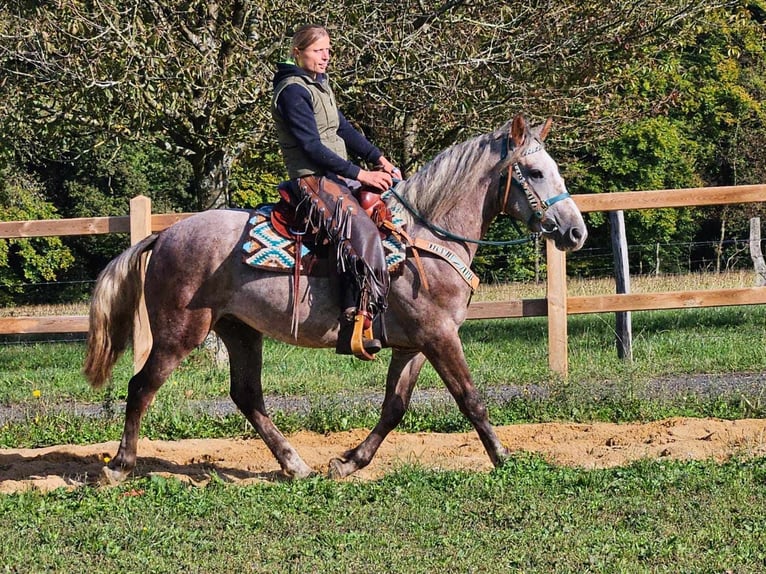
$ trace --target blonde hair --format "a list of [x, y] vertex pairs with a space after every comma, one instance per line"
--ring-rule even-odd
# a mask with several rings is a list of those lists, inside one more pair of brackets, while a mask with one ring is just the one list
[[297, 53], [305, 49], [320, 39], [325, 37], [329, 37], [329, 33], [326, 28], [320, 25], [312, 24], [302, 26], [296, 30], [292, 38], [291, 45], [291, 56], [295, 57]]

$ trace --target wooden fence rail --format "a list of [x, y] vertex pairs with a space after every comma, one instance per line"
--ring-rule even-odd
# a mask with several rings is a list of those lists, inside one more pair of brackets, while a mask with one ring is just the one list
[[[766, 304], [766, 286], [749, 288], [584, 296], [568, 296], [566, 281], [566, 254], [557, 250], [549, 240], [546, 244], [547, 268], [546, 298], [536, 299], [519, 299], [502, 302], [473, 302], [469, 308], [468, 319], [514, 318], [548, 316], [549, 368], [565, 377], [568, 372], [568, 356], [567, 315], [574, 314]], [[131, 200], [130, 216], [82, 218], [61, 220], [0, 222], [0, 239], [24, 237], [130, 233], [133, 244], [152, 232], [159, 231], [192, 214], [152, 214], [150, 199], [140, 196]], [[759, 202], [766, 202], [766, 185], [720, 187], [591, 194], [573, 196], [582, 212], [688, 207]], [[0, 335], [44, 333], [87, 333], [87, 316], [51, 316], [47, 317], [0, 317]], [[150, 344], [146, 316], [140, 318], [134, 342], [135, 367], [141, 364]]]

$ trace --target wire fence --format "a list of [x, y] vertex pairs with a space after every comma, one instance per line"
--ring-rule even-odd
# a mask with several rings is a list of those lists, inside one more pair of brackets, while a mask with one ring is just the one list
[[[629, 245], [628, 250], [631, 276], [638, 278], [644, 276], [700, 274], [720, 274], [753, 269], [749, 253], [749, 239], [727, 239], [722, 242], [712, 241], [640, 244]], [[15, 302], [0, 309], [0, 315], [14, 315], [21, 309], [27, 314], [36, 308], [40, 311], [33, 314], [44, 314], [49, 306], [85, 309], [97, 277], [82, 279], [67, 279], [55, 281], [29, 281], [15, 285], [12, 297]], [[517, 249], [511, 246], [500, 253], [486, 253], [480, 247], [477, 257], [483, 268], [489, 270], [481, 274], [483, 282], [498, 286], [505, 284], [537, 284], [545, 281], [545, 249], [529, 249], [530, 257], [526, 260], [507, 252]], [[613, 276], [614, 264], [611, 247], [586, 247], [567, 255], [568, 275], [573, 278], [609, 278]], [[499, 272], [518, 265], [527, 266], [524, 273], [505, 273]], [[523, 278], [511, 280], [507, 279], [508, 275]]]

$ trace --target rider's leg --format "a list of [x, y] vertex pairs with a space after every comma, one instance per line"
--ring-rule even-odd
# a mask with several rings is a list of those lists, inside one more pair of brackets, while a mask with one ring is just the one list
[[[340, 318], [340, 329], [336, 351], [342, 354], [354, 354], [361, 358], [370, 359], [382, 347], [381, 342], [371, 335], [369, 328], [374, 318], [385, 310], [389, 283], [389, 278], [385, 260], [385, 256], [377, 226], [361, 208], [348, 187], [358, 183], [333, 177], [319, 179], [312, 177], [300, 179], [300, 189], [310, 225], [320, 229], [336, 247], [336, 261], [341, 283]], [[367, 332], [361, 337], [361, 348], [357, 353], [351, 341], [358, 338], [360, 329]]]

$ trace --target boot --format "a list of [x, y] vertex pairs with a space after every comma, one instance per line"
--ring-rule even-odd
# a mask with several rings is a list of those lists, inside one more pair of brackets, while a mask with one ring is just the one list
[[[342, 314], [340, 318], [340, 328], [336, 345], [336, 353], [343, 355], [354, 355], [358, 358], [364, 360], [371, 360], [375, 358], [375, 354], [379, 352], [382, 348], [382, 344], [378, 339], [371, 337], [371, 330], [369, 326], [369, 319], [363, 314], [357, 313], [357, 309], [353, 307], [349, 307]], [[357, 348], [355, 352], [353, 340], [355, 336], [361, 338], [361, 349]]]

